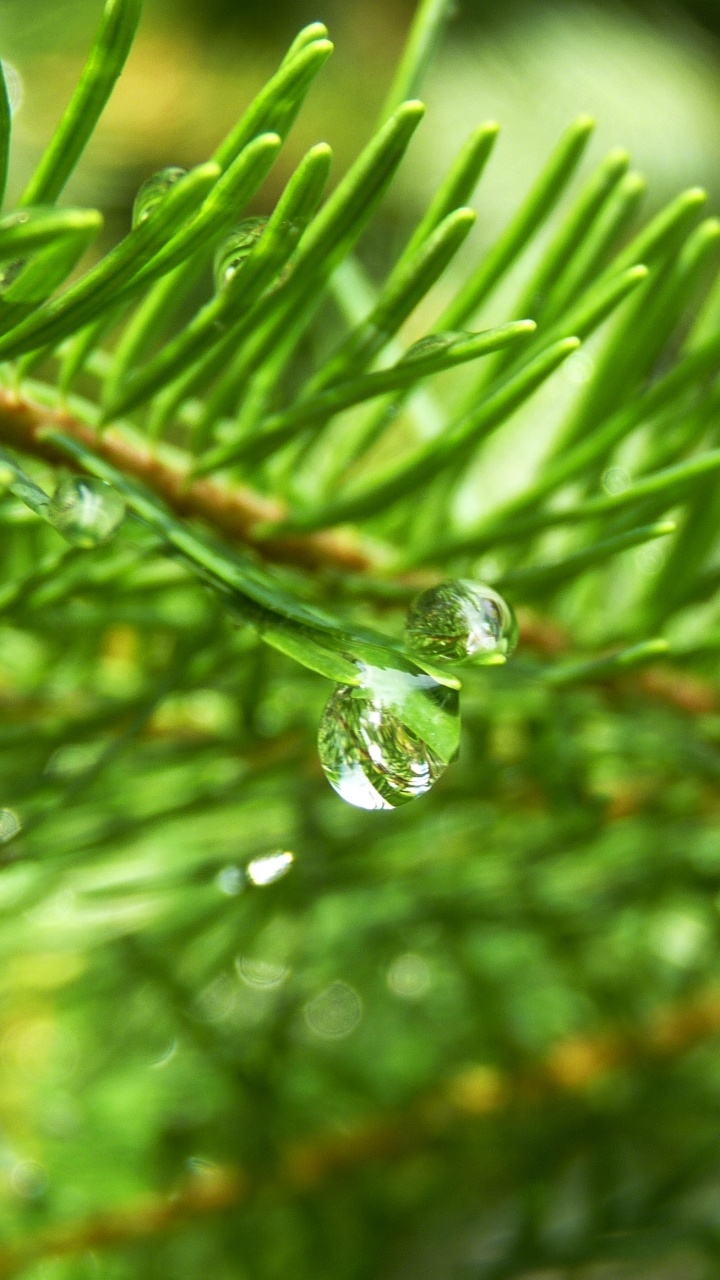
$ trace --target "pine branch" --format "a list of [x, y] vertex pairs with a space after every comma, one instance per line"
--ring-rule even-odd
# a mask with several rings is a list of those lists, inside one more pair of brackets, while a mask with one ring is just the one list
[[123, 473], [140, 481], [181, 517], [197, 518], [224, 535], [261, 550], [268, 559], [315, 568], [328, 567], [350, 571], [364, 571], [373, 567], [374, 561], [355, 539], [338, 534], [321, 534], [273, 540], [259, 539], [253, 535], [258, 522], [281, 518], [282, 508], [275, 500], [265, 498], [246, 487], [202, 479], [190, 480], [192, 462], [163, 461], [157, 451], [138, 438], [116, 429], [99, 433], [85, 422], [61, 409], [51, 409], [10, 391], [0, 391], [0, 440], [24, 453], [58, 465], [68, 465], [69, 455], [47, 438], [48, 431], [55, 429], [78, 441], [100, 459], [106, 460]]

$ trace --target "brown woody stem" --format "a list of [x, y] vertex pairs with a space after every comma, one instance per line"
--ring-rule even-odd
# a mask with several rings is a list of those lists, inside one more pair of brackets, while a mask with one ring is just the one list
[[253, 530], [263, 522], [275, 522], [285, 515], [284, 505], [245, 486], [227, 484], [215, 479], [188, 480], [191, 461], [178, 452], [171, 462], [168, 451], [153, 450], [142, 438], [116, 426], [101, 434], [68, 412], [44, 406], [4, 388], [0, 392], [0, 441], [22, 452], [56, 464], [69, 465], [67, 458], [41, 435], [50, 426], [74, 438], [125, 475], [141, 482], [180, 517], [199, 519], [219, 533], [252, 547], [267, 559], [312, 569], [331, 568], [345, 572], [365, 572], [377, 567], [373, 556], [357, 537], [341, 531], [324, 531], [307, 535], [289, 535], [267, 540], [256, 537]]

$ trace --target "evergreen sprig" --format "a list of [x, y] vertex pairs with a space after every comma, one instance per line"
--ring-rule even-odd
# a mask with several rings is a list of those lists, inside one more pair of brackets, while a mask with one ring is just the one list
[[[83, 431], [84, 456], [54, 432], [54, 444], [77, 465], [97, 475], [107, 434], [169, 439], [190, 488], [203, 476], [221, 473], [229, 486], [248, 485], [282, 503], [282, 517], [256, 520], [248, 531], [255, 552], [272, 551], [278, 537], [360, 521], [379, 545], [366, 555], [371, 570], [421, 560], [453, 574], [482, 549], [521, 544], [504, 567], [504, 581], [542, 561], [538, 533], [580, 519], [588, 528], [568, 546], [581, 573], [583, 541], [614, 534], [613, 513], [626, 507], [633, 518], [691, 509], [699, 481], [713, 464], [703, 399], [713, 388], [697, 371], [686, 389], [682, 362], [698, 360], [688, 331], [708, 289], [719, 236], [716, 221], [696, 222], [705, 196], [695, 190], [677, 198], [623, 247], [601, 231], [627, 173], [626, 153], [612, 151], [591, 175], [549, 241], [510, 323], [475, 335], [456, 332], [471, 321], [550, 218], [578, 167], [593, 126], [583, 116], [567, 131], [514, 218], [440, 314], [430, 337], [404, 353], [395, 336], [447, 268], [472, 227], [475, 215], [464, 206], [487, 161], [498, 130], [490, 123], [470, 136], [436, 198], [364, 315], [313, 371], [303, 358], [304, 388], [283, 391], [284, 377], [341, 264], [349, 258], [399, 165], [423, 114], [419, 102], [399, 102], [328, 200], [319, 207], [332, 155], [326, 143], [312, 147], [288, 183], [275, 212], [234, 271], [176, 336], [167, 328], [190, 284], [206, 275], [213, 255], [269, 171], [311, 84], [331, 50], [325, 28], [316, 23], [300, 35], [277, 72], [209, 162], [180, 180], [114, 250], [63, 290], [50, 262], [67, 274], [102, 222], [97, 211], [54, 211], [48, 207], [65, 185], [127, 56], [139, 13], [138, 4], [109, 4], [80, 86], [24, 195], [25, 214], [6, 214], [0, 245], [7, 261], [23, 261], [20, 273], [6, 289], [0, 351], [14, 385], [24, 369], [43, 373], [43, 388], [18, 386], [19, 401], [65, 404], [79, 376], [94, 380], [102, 412], [73, 400], [77, 420], [94, 428], [96, 443]], [[482, 490], [478, 459], [488, 435], [499, 432], [599, 327], [608, 332], [576, 407], [559, 427], [557, 451], [506, 510], [458, 527], [454, 498], [470, 473]], [[699, 423], [668, 472], [637, 460], [642, 473], [621, 496], [593, 497], [600, 470], [635, 440], [653, 438], [690, 397]], [[383, 440], [399, 439], [398, 420], [414, 424], [413, 395], [426, 378], [493, 352], [477, 385], [437, 420], [433, 440], [396, 447], [388, 464]], [[415, 84], [445, 14], [440, 4], [417, 24], [398, 83]], [[275, 618], [294, 634], [294, 655], [317, 670], [317, 636], [305, 652], [292, 597], [275, 588]], [[349, 621], [336, 613], [330, 625], [348, 667], [362, 656]], [[315, 479], [328, 449], [346, 462], [331, 470], [331, 499]], [[571, 484], [587, 493], [578, 508], [555, 504]], [[433, 516], [419, 532], [413, 515], [419, 491]], [[366, 425], [339, 417], [347, 408], [368, 402]], [[208, 572], [221, 591], [229, 585], [216, 564]], [[153, 507], [156, 528], [168, 519]], [[707, 322], [704, 344], [715, 350]], [[102, 473], [122, 490], [123, 478]], [[14, 414], [7, 397], [2, 416]]]
[[[109, 0], [81, 83], [15, 209], [0, 216], [0, 782], [0, 998], [0, 1120], [7, 1129], [11, 1191], [0, 1274], [78, 1278], [89, 1250], [117, 1249], [107, 1275], [349, 1278], [408, 1275], [392, 1252], [405, 1234], [429, 1241], [422, 1257], [441, 1257], [459, 1239], [458, 1267], [481, 1280], [539, 1272], [590, 1277], [593, 1268], [673, 1251], [717, 1266], [717, 1076], [711, 1039], [718, 1032], [718, 708], [720, 225], [694, 187], [640, 223], [642, 180], [615, 149], [578, 179], [593, 127], [585, 115], [570, 125], [498, 239], [483, 248], [470, 201], [491, 164], [499, 126], [470, 122], [436, 194], [379, 280], [364, 265], [364, 242], [422, 121], [421, 82], [450, 12], [449, 0], [422, 0], [377, 129], [345, 175], [335, 178], [329, 144], [319, 140], [297, 164], [267, 219], [257, 220], [265, 181], [332, 47], [322, 22], [307, 27], [212, 157], [175, 180], [108, 253], [93, 257], [101, 213], [57, 205], [123, 68], [140, 15], [140, 0]], [[314, 739], [329, 680], [352, 687], [367, 666], [428, 675], [453, 689], [461, 680], [405, 646], [403, 617], [416, 592], [447, 578], [482, 578], [520, 608], [521, 645], [513, 664], [462, 674], [466, 730], [460, 757], [432, 798], [386, 819], [341, 808], [320, 777]], [[53, 490], [71, 474], [104, 482], [130, 513], [113, 538], [89, 549], [61, 540]], [[190, 1241], [187, 1266], [164, 1238], [170, 1230], [229, 1208], [232, 1214]], [[12, 115], [0, 91], [0, 177], [7, 169]], [[81, 1190], [62, 1198], [67, 1163]], [[506, 445], [505, 476], [487, 445]]]

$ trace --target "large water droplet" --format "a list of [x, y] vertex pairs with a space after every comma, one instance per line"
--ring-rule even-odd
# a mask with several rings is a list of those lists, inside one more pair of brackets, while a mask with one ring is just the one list
[[124, 518], [126, 510], [124, 500], [109, 484], [93, 478], [81, 477], [68, 477], [59, 483], [47, 508], [47, 519], [64, 538], [75, 546], [87, 548], [94, 547], [110, 539], [116, 531]]
[[186, 169], [176, 166], [169, 166], [157, 172], [144, 182], [137, 192], [132, 211], [132, 227], [136, 228], [148, 219], [162, 202], [170, 188], [186, 175]]
[[487, 664], [505, 660], [513, 651], [517, 643], [518, 630], [515, 616], [509, 604], [491, 587], [474, 581], [459, 579], [442, 583], [423, 592], [414, 602], [407, 617], [405, 630], [406, 642], [411, 649], [429, 659], [457, 663]]
[[392, 809], [428, 792], [458, 752], [460, 727], [457, 691], [439, 684], [428, 676], [364, 666], [362, 686], [339, 686], [330, 698], [319, 725], [318, 747], [321, 764], [332, 787], [348, 804], [365, 809]]
[[244, 220], [235, 231], [230, 234], [220, 246], [215, 256], [214, 275], [216, 288], [220, 289], [226, 286], [253, 249], [265, 231], [268, 221], [267, 217], [258, 216]]

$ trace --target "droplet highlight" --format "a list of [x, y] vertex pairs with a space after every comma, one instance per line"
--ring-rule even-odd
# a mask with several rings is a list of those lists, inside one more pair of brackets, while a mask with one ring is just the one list
[[515, 649], [518, 636], [517, 622], [511, 606], [491, 586], [469, 580], [459, 579], [444, 582], [423, 592], [411, 606], [405, 625], [405, 636], [408, 647], [421, 656], [434, 661], [441, 660], [452, 664], [459, 663], [490, 664], [505, 661]]
[[396, 808], [428, 792], [458, 753], [460, 730], [458, 691], [437, 683], [430, 676], [364, 666], [361, 686], [340, 685], [329, 699], [320, 722], [318, 737], [319, 758], [328, 781], [341, 798], [355, 807], [371, 810]]
[[289, 872], [294, 862], [294, 854], [289, 851], [279, 851], [274, 853], [253, 859], [246, 868], [248, 878], [255, 886], [264, 886], [275, 882]]
[[187, 173], [186, 169], [176, 166], [169, 166], [157, 172], [145, 181], [139, 189], [133, 205], [132, 216], [132, 227], [136, 228], [146, 221], [153, 214], [164, 199], [170, 189]]
[[78, 547], [91, 548], [107, 541], [115, 534], [125, 516], [126, 508], [124, 500], [109, 484], [93, 478], [81, 477], [69, 477], [60, 481], [48, 505], [47, 518], [54, 528], [68, 541]]
[[214, 275], [216, 289], [220, 290], [227, 285], [263, 235], [268, 223], [268, 217], [259, 216], [244, 220], [237, 229], [230, 234], [220, 246], [215, 256]]

